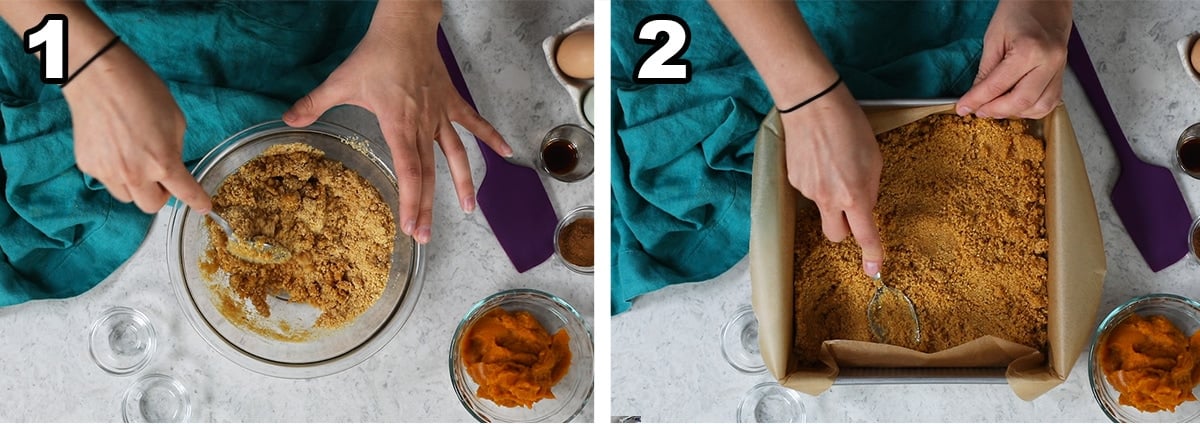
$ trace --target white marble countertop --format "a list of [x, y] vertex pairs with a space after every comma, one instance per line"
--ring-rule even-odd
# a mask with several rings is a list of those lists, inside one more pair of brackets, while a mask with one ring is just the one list
[[[640, 297], [629, 311], [612, 319], [612, 415], [641, 415], [645, 421], [734, 421], [741, 396], [755, 384], [770, 380], [767, 374], [743, 375], [725, 363], [720, 351], [720, 328], [739, 306], [749, 304], [749, 274], [745, 260], [711, 282], [674, 286]], [[1074, 15], [1117, 117], [1136, 152], [1147, 162], [1171, 167], [1175, 143], [1183, 129], [1200, 120], [1200, 88], [1184, 72], [1174, 43], [1199, 27], [1200, 12], [1191, 1], [1078, 1]], [[1033, 421], [1107, 421], [1089, 391], [1085, 355], [1079, 359], [1066, 382], [1031, 403], [1019, 400], [1006, 385], [930, 385], [836, 386], [816, 398], [801, 394], [810, 421]], [[1200, 265], [1190, 257], [1160, 272], [1152, 273], [1130, 240], [1108, 197], [1117, 175], [1117, 160], [1101, 125], [1073, 75], [1066, 76], [1064, 97], [1084, 156], [1101, 223], [1109, 269], [1098, 319], [1132, 296], [1163, 291], [1200, 299]], [[1200, 183], [1175, 170], [1176, 177], [1193, 212], [1200, 206]]]
[[[168, 209], [159, 213], [143, 245], [129, 261], [93, 290], [73, 299], [32, 302], [0, 310], [0, 421], [121, 421], [120, 402], [124, 391], [143, 373], [162, 372], [184, 381], [193, 399], [192, 421], [474, 421], [455, 397], [448, 373], [447, 358], [451, 336], [463, 315], [474, 302], [498, 291], [514, 288], [535, 288], [563, 297], [591, 321], [594, 314], [593, 278], [572, 273], [554, 258], [523, 274], [517, 273], [495, 240], [481, 212], [465, 215], [459, 209], [443, 156], [438, 153], [434, 237], [428, 246], [424, 286], [413, 314], [395, 338], [375, 356], [346, 372], [311, 380], [291, 380], [262, 376], [242, 368], [213, 351], [189, 324], [170, 285], [166, 256]], [[544, 133], [560, 123], [578, 123], [572, 100], [553, 77], [542, 54], [541, 41], [594, 11], [589, 0], [484, 2], [447, 1], [443, 23], [480, 110], [514, 146], [517, 162], [531, 162]], [[88, 354], [88, 333], [91, 322], [112, 306], [130, 306], [147, 313], [158, 333], [158, 352], [146, 369], [133, 376], [112, 377], [93, 363]], [[543, 176], [542, 181], [559, 216], [578, 206], [593, 203], [593, 178], [568, 185]], [[485, 175], [485, 166], [475, 144], [464, 137], [477, 187]], [[590, 404], [576, 421], [591, 422], [594, 416]]]

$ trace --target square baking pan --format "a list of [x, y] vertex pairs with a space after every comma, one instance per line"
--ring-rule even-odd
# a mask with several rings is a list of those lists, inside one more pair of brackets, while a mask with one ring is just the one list
[[[783, 149], [784, 131], [777, 111], [766, 116], [756, 139], [752, 189], [750, 265], [753, 307], [759, 322], [759, 343], [769, 373], [783, 385], [815, 396], [836, 384], [1009, 384], [1020, 399], [1031, 400], [1062, 383], [1092, 336], [1106, 268], [1099, 223], [1082, 157], [1065, 107], [1060, 104], [1049, 116], [1031, 123], [1030, 131], [1045, 140], [1046, 220], [1048, 243], [1048, 348], [1043, 352], [1026, 347], [1024, 352], [1006, 351], [998, 338], [984, 338], [941, 352], [927, 354], [898, 347], [860, 342], [850, 344], [866, 345], [867, 360], [853, 360], [843, 364], [839, 358], [823, 368], [800, 368], [798, 358], [793, 358], [794, 322], [793, 264], [795, 217], [797, 208], [814, 206], [793, 189], [786, 177]], [[877, 135], [935, 113], [953, 113], [953, 99], [872, 101], [861, 103]], [[826, 341], [830, 353], [843, 341]], [[953, 356], [951, 351], [962, 348], [972, 354]]]

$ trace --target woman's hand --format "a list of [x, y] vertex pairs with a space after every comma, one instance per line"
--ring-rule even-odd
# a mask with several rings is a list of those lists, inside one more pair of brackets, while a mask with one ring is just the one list
[[78, 168], [103, 183], [114, 198], [126, 203], [132, 201], [144, 212], [153, 213], [161, 208], [172, 194], [200, 213], [206, 213], [212, 208], [211, 199], [182, 163], [182, 146], [186, 123], [183, 114], [162, 80], [127, 46], [118, 43], [85, 69], [62, 90], [69, 104], [75, 140], [75, 154]]
[[[124, 202], [133, 202], [146, 213], [152, 213], [161, 208], [172, 194], [202, 214], [212, 209], [211, 200], [184, 166], [181, 153], [186, 120], [163, 81], [130, 49], [120, 42], [102, 53], [103, 47], [114, 38], [113, 32], [82, 2], [63, 0], [47, 0], [39, 2], [0, 2], [0, 15], [19, 35], [24, 28], [31, 28], [43, 19], [47, 10], [62, 13], [71, 21], [67, 29], [70, 42], [67, 52], [68, 73], [79, 72], [62, 90], [71, 112], [76, 164], [81, 171], [99, 180], [117, 200]], [[93, 56], [96, 60], [85, 68], [80, 68]]]
[[[834, 90], [797, 110], [782, 115], [786, 142], [785, 151], [789, 182], [819, 207], [824, 234], [832, 241], [839, 242], [852, 233], [862, 249], [864, 273], [872, 276], [880, 272], [884, 254], [873, 212], [878, 196], [882, 163], [880, 150], [864, 113], [844, 84], [839, 84]], [[794, 2], [767, 1], [709, 0], [710, 4], [739, 43], [761, 75], [778, 107], [788, 108], [814, 96], [838, 79], [837, 73], [825, 57]]]
[[959, 115], [975, 114], [982, 117], [1005, 118], [1011, 117], [1042, 118], [1052, 111], [1061, 99], [1063, 74], [1066, 61], [1067, 44], [1071, 27], [1071, 1], [1002, 0], [997, 7], [985, 35], [980, 67], [973, 87], [960, 98], [956, 110]]
[[884, 255], [878, 228], [873, 215], [879, 192], [882, 158], [875, 136], [862, 110], [843, 84], [833, 91], [800, 109], [782, 115], [786, 142], [785, 150], [789, 182], [806, 197], [814, 201], [819, 209], [824, 233], [831, 241], [839, 242], [852, 232], [863, 253], [863, 271], [869, 275], [879, 274]]
[[435, 171], [434, 140], [446, 157], [462, 210], [470, 213], [475, 207], [474, 187], [466, 151], [451, 122], [458, 122], [502, 156], [511, 156], [512, 150], [497, 131], [458, 95], [451, 83], [436, 46], [436, 30], [441, 11], [439, 2], [435, 13], [393, 13], [396, 7], [422, 7], [430, 4], [380, 2], [369, 31], [348, 58], [318, 87], [295, 104], [284, 116], [284, 121], [291, 126], [308, 126], [328, 109], [341, 104], [357, 105], [375, 113], [393, 157], [399, 188], [401, 230], [423, 244], [431, 240]]

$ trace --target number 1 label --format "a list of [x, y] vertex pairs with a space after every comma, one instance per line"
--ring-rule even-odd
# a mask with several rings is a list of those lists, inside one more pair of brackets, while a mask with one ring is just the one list
[[690, 45], [690, 29], [684, 21], [676, 16], [664, 14], [656, 14], [643, 19], [635, 29], [635, 41], [640, 44], [651, 44], [655, 46], [642, 57], [634, 69], [633, 81], [637, 83], [671, 83], [678, 84], [691, 82], [691, 62], [680, 58]]
[[66, 33], [67, 17], [61, 14], [49, 14], [36, 26], [24, 32], [24, 51], [29, 54], [40, 53], [41, 69], [40, 79], [45, 83], [60, 84], [66, 82], [67, 76], [66, 52], [67, 46], [67, 37]]

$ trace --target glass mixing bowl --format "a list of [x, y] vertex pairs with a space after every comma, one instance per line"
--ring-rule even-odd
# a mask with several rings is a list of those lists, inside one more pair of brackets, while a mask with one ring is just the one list
[[[229, 320], [220, 311], [223, 291], [232, 299], [243, 303], [243, 310], [254, 310], [231, 293], [225, 273], [217, 273], [211, 281], [202, 276], [198, 264], [209, 244], [203, 216], [177, 200], [169, 223], [168, 262], [172, 286], [191, 324], [207, 343], [228, 359], [248, 369], [265, 375], [288, 378], [314, 378], [339, 372], [357, 365], [377, 352], [392, 339], [413, 311], [422, 286], [423, 252], [412, 238], [397, 231], [387, 287], [375, 304], [352, 322], [333, 330], [312, 327], [320, 311], [309, 305], [268, 297], [271, 318], [256, 317], [253, 325], [275, 332], [308, 335], [299, 341], [286, 341], [264, 336]], [[216, 146], [199, 163], [192, 172], [205, 190], [212, 194], [226, 177], [273, 145], [300, 142], [325, 152], [325, 157], [335, 160], [361, 175], [375, 187], [389, 206], [398, 227], [398, 191], [387, 144], [369, 139], [345, 127], [325, 122], [317, 122], [305, 128], [290, 128], [280, 120], [253, 126], [234, 135]]]
[[[452, 384], [461, 403], [480, 422], [568, 422], [579, 414], [589, 401], [593, 391], [593, 344], [591, 330], [587, 323], [572, 306], [560, 298], [544, 292], [528, 289], [513, 289], [494, 294], [476, 303], [466, 314], [455, 331], [449, 353], [449, 367]], [[532, 314], [547, 331], [553, 334], [561, 328], [565, 328], [570, 338], [569, 346], [572, 356], [570, 366], [565, 376], [551, 388], [555, 399], [544, 399], [533, 404], [533, 408], [513, 407], [503, 407], [477, 396], [478, 385], [468, 373], [460, 355], [461, 342], [467, 331], [478, 319], [498, 307], [511, 312], [523, 310]]]
[[1152, 413], [1144, 413], [1132, 407], [1119, 404], [1120, 392], [1114, 389], [1103, 373], [1098, 358], [1098, 351], [1105, 343], [1111, 331], [1127, 318], [1134, 314], [1145, 316], [1162, 315], [1178, 327], [1188, 337], [1200, 329], [1200, 303], [1180, 296], [1169, 294], [1150, 294], [1135, 298], [1115, 308], [1100, 324], [1090, 350], [1088, 363], [1089, 371], [1089, 380], [1094, 397], [1105, 414], [1115, 422], [1193, 422], [1200, 418], [1200, 401], [1186, 401], [1177, 407], [1174, 412], [1165, 411]]

